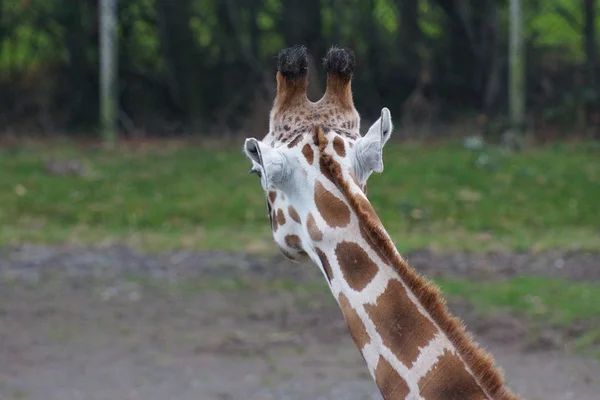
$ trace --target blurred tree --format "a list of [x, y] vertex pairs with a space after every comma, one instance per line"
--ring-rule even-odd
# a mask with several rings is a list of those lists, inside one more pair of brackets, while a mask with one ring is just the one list
[[597, 135], [600, 135], [600, 113], [599, 108], [600, 104], [599, 100], [600, 96], [597, 80], [597, 61], [596, 22], [596, 0], [583, 0], [583, 11], [585, 16], [584, 31], [584, 44], [586, 60], [587, 84], [587, 113], [588, 123], [593, 125]]
[[[228, 0], [119, 0], [119, 94], [121, 126], [128, 132], [179, 133], [191, 130], [198, 132], [256, 129], [262, 132], [273, 95], [275, 56], [280, 48], [299, 43], [307, 46], [312, 56], [309, 98], [320, 98], [325, 81], [319, 60], [333, 44], [353, 48], [358, 61], [354, 84], [355, 102], [366, 119], [375, 117], [384, 104], [399, 118], [407, 104], [418, 105], [414, 114], [431, 118], [436, 114], [442, 122], [474, 115], [484, 121], [508, 114], [508, 4], [507, 0]], [[98, 0], [29, 2], [24, 0], [0, 0], [0, 131], [8, 126], [19, 131], [88, 131], [98, 122]], [[598, 82], [597, 37], [599, 6], [594, 0], [530, 0], [523, 3], [527, 75], [527, 105], [530, 114], [548, 126], [567, 128], [577, 122], [585, 101], [581, 90], [585, 85], [589, 123], [597, 120]]]
[[199, 119], [204, 116], [206, 97], [203, 82], [211, 78], [206, 70], [206, 65], [198, 48], [197, 43], [190, 25], [190, 18], [192, 14], [191, 0], [156, 0], [157, 18], [159, 27], [161, 48], [164, 64], [165, 78], [169, 88], [172, 100], [180, 109], [182, 118], [189, 123]]

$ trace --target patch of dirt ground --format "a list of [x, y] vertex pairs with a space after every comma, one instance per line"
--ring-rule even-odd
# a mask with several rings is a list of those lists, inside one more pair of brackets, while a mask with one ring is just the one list
[[[59, 247], [31, 245], [0, 250], [0, 400], [192, 399], [221, 400], [252, 399], [381, 399], [348, 333], [343, 318], [316, 267], [288, 263], [281, 256], [264, 258], [244, 254], [213, 252], [195, 253], [179, 251], [158, 255], [141, 254], [125, 247]], [[494, 355], [505, 372], [507, 383], [526, 399], [563, 400], [570, 399], [591, 400], [600, 398], [600, 364], [597, 358], [576, 355], [560, 342], [547, 339], [555, 334], [550, 331], [533, 339], [527, 322], [507, 315], [486, 320], [467, 304], [454, 301], [449, 305]], [[420, 252], [406, 255], [412, 265], [430, 276], [448, 275], [485, 279], [516, 275], [541, 274], [576, 280], [600, 280], [600, 255], [579, 253], [509, 254], [477, 254]]]

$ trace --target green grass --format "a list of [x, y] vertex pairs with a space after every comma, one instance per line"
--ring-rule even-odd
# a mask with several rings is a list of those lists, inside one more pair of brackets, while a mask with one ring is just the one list
[[499, 310], [506, 310], [512, 313], [557, 326], [569, 326], [580, 320], [597, 320], [600, 324], [600, 293], [597, 283], [577, 283], [556, 279], [540, 277], [519, 277], [500, 282], [495, 281], [485, 282], [476, 282], [459, 279], [440, 279], [436, 280], [443, 293], [452, 296], [463, 298], [475, 306], [481, 314], [489, 315]]
[[538, 327], [551, 327], [569, 331], [576, 324], [583, 324], [584, 330], [572, 338], [575, 351], [600, 357], [598, 350], [600, 343], [600, 293], [597, 282], [587, 283], [572, 282], [564, 280], [541, 277], [519, 277], [500, 282], [495, 281], [485, 282], [475, 282], [462, 279], [435, 279], [445, 296], [451, 296], [464, 299], [476, 308], [479, 314], [492, 319], [495, 315], [510, 314], [532, 322]]
[[[94, 243], [122, 242], [152, 250], [180, 247], [198, 249], [244, 249], [250, 251], [275, 251], [271, 239], [264, 197], [256, 176], [248, 176], [249, 164], [242, 153], [240, 146], [202, 148], [196, 145], [176, 146], [158, 145], [136, 150], [107, 151], [77, 148], [68, 144], [45, 146], [38, 144], [0, 150], [0, 244], [26, 241]], [[457, 144], [423, 147], [389, 143], [385, 151], [385, 172], [370, 177], [369, 197], [401, 251], [429, 246], [441, 248], [474, 250], [571, 248], [600, 249], [600, 149], [592, 144], [560, 145], [527, 150], [519, 154], [505, 154], [494, 148], [471, 152]], [[50, 155], [81, 160], [89, 172], [84, 177], [50, 175], [43, 170], [44, 158]]]

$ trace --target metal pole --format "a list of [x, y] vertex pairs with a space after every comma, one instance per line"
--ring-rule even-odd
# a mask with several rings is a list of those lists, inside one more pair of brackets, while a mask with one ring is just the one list
[[521, 0], [510, 0], [510, 19], [509, 62], [509, 101], [510, 117], [512, 128], [519, 136], [523, 134], [525, 126], [525, 91], [525, 58], [523, 40]]
[[100, 0], [100, 56], [100, 123], [104, 145], [110, 148], [114, 147], [117, 139], [118, 119], [118, 68], [117, 17], [116, 0]]

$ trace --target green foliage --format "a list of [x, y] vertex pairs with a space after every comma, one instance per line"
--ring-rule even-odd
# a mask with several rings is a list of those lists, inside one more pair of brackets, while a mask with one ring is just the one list
[[[293, 2], [278, 0], [227, 1], [195, 0], [162, 3], [152, 0], [132, 0], [119, 3], [121, 105], [129, 118], [124, 125], [151, 129], [159, 121], [181, 120], [187, 126], [226, 125], [234, 130], [247, 128], [247, 120], [257, 120], [247, 105], [258, 98], [265, 87], [263, 71], [272, 71], [277, 50], [300, 41], [312, 51], [322, 53], [333, 44], [353, 47], [360, 63], [354, 86], [359, 110], [381, 103], [398, 110], [415, 87], [415, 79], [423, 73], [422, 66], [427, 66], [432, 77], [434, 90], [451, 112], [483, 111], [487, 113], [502, 112], [505, 94], [488, 90], [495, 69], [502, 70], [498, 79], [505, 82], [505, 73], [500, 65], [505, 54], [508, 22], [507, 8], [504, 2], [497, 2], [500, 27], [497, 39], [490, 11], [479, 2], [444, 2], [437, 0], [414, 0], [403, 2], [390, 0], [314, 1], [313, 6], [299, 19], [296, 11], [286, 12]], [[66, 130], [87, 129], [97, 123], [97, 94], [89, 87], [98, 70], [98, 9], [95, 2], [79, 2], [74, 6], [67, 0], [29, 1], [0, 0], [0, 81], [13, 94], [21, 93], [33, 115], [22, 116], [15, 101], [0, 105], [9, 117], [38, 119], [38, 124]], [[558, 61], [562, 67], [581, 65], [583, 58], [583, 17], [580, 3], [567, 0], [524, 2], [526, 36], [533, 49], [529, 76], [539, 77], [528, 82], [530, 90], [539, 91], [544, 71], [553, 71]], [[551, 110], [543, 116], [573, 124], [582, 107], [562, 107], [564, 89], [556, 87], [551, 92], [551, 100], [532, 92], [530, 99], [546, 99], [540, 107]], [[49, 119], [40, 99], [68, 99], [55, 102]], [[561, 79], [569, 86], [579, 86], [567, 71]], [[248, 75], [254, 75], [242, 83], [235, 78]], [[322, 84], [322, 71], [318, 71], [316, 81]], [[169, 4], [167, 13], [160, 4]], [[491, 93], [494, 99], [483, 100]], [[312, 54], [318, 59], [324, 54]]]
[[[275, 251], [270, 234], [264, 195], [255, 176], [249, 176], [247, 162], [238, 147], [202, 149], [191, 146], [158, 146], [143, 150], [93, 151], [61, 146], [52, 148], [28, 147], [16, 150], [2, 149], [0, 156], [0, 242], [28, 240], [100, 242], [108, 240], [120, 240], [154, 249], [172, 247], [247, 249], [261, 251]], [[480, 250], [492, 248], [543, 249], [551, 247], [599, 249], [600, 214], [597, 200], [600, 196], [600, 162], [597, 151], [582, 145], [565, 145], [528, 150], [520, 154], [506, 154], [494, 149], [471, 151], [455, 145], [430, 147], [402, 146], [392, 143], [385, 151], [385, 172], [370, 178], [369, 197], [401, 251], [427, 246]], [[80, 159], [88, 173], [83, 176], [51, 175], [44, 171], [44, 159], [49, 156]], [[488, 158], [482, 158], [480, 151], [486, 151]]]

